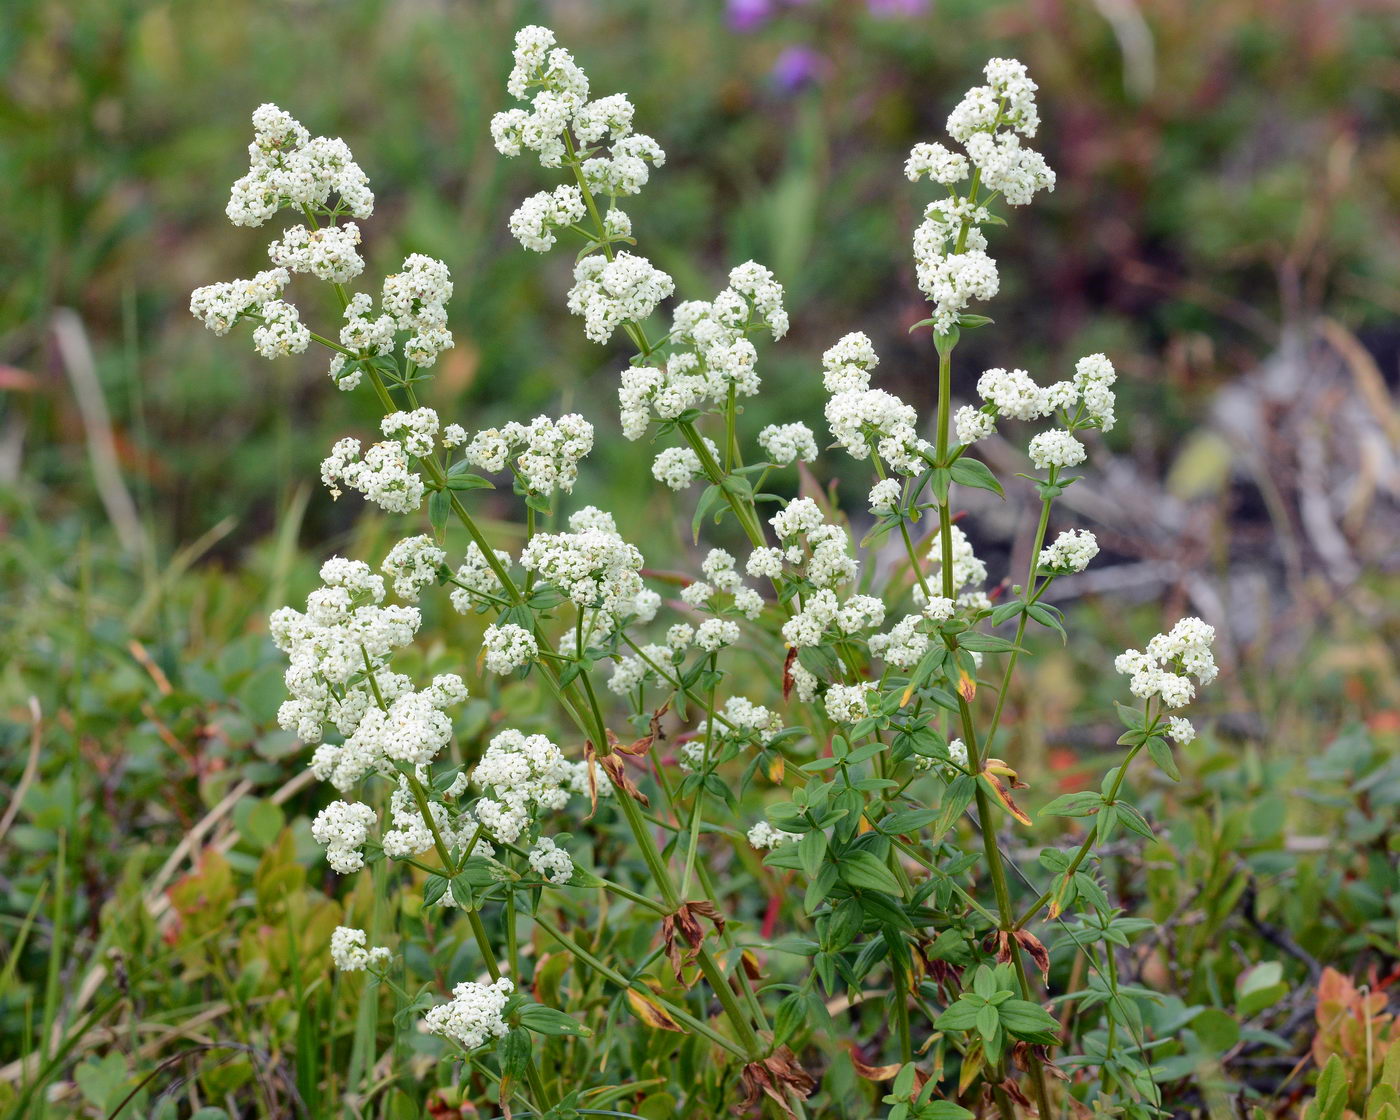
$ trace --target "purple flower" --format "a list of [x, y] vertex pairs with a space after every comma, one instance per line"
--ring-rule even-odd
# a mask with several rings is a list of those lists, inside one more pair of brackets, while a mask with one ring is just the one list
[[867, 8], [872, 15], [878, 18], [912, 18], [925, 14], [930, 8], [929, 0], [867, 0]]
[[793, 94], [805, 85], [818, 82], [824, 77], [828, 69], [828, 62], [824, 55], [809, 47], [801, 46], [792, 46], [784, 49], [776, 60], [770, 75], [778, 90], [785, 94]]
[[727, 20], [732, 30], [742, 33], [753, 31], [772, 17], [774, 6], [772, 0], [727, 0], [726, 9]]

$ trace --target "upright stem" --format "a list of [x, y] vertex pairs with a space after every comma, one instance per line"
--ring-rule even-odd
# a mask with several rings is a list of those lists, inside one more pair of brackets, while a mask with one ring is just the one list
[[[1023, 611], [1019, 616], [1013, 650], [1009, 653], [998, 693], [998, 697], [986, 737], [986, 742], [990, 750], [997, 733], [1027, 625], [1027, 614]], [[1039, 558], [1047, 531], [1053, 498], [1043, 498], [1039, 521], [1031, 553], [1027, 578], [1023, 593], [1026, 604], [1033, 602], [1038, 594], [1035, 584], [1037, 577]], [[1049, 480], [1053, 485], [1058, 474], [1059, 467], [1051, 467]]]
[[[1003, 856], [999, 846], [991, 802], [982, 775], [984, 759], [980, 750], [970, 707], [966, 698], [957, 690], [960, 719], [971, 772], [974, 777], [979, 830], [997, 904], [998, 928], [1003, 931], [1013, 931], [1014, 920]], [[951, 383], [951, 354], [956, 341], [951, 339], [938, 345], [939, 359], [936, 446], [936, 462], [941, 468], [948, 460]], [[939, 503], [942, 595], [949, 598], [954, 596], [953, 552], [951, 529], [951, 488], [947, 499]], [[1047, 1120], [1050, 1114], [1043, 1065], [1032, 1055], [1031, 1062], [1032, 1081], [1041, 1117]], [[1024, 998], [1030, 999], [1032, 992], [1020, 955], [1019, 947], [1013, 939], [1009, 949], [1017, 965], [1018, 977]], [[979, 179], [974, 175], [968, 198], [975, 200]], [[965, 224], [958, 242], [960, 252], [965, 240], [967, 228]], [[957, 646], [954, 640], [949, 649], [956, 655]], [[1031, 561], [1033, 566], [1039, 550], [1038, 545]]]
[[[949, 436], [949, 417], [951, 393], [951, 359], [952, 345], [939, 347], [937, 419], [935, 458], [940, 467], [947, 461]], [[955, 589], [953, 576], [950, 493], [939, 504], [940, 549], [941, 553], [941, 595], [946, 598], [953, 598]]]

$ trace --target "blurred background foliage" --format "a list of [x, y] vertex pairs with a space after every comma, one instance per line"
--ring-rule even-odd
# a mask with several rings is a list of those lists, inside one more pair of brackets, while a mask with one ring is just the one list
[[[934, 359], [907, 251], [921, 196], [901, 176], [908, 147], [941, 133], [944, 113], [992, 54], [1021, 57], [1043, 90], [1040, 147], [1060, 176], [1056, 190], [993, 239], [1003, 278], [991, 328], [969, 334], [957, 352], [963, 394], [982, 367], [1021, 366], [1054, 381], [1084, 352], [1106, 350], [1121, 370], [1119, 421], [1071, 508], [1101, 534], [1104, 572], [1077, 585], [1075, 644], [1040, 650], [1027, 686], [1055, 699], [1042, 720], [1018, 724], [1022, 772], [1070, 789], [1112, 749], [1106, 659], [1169, 615], [1200, 612], [1222, 629], [1227, 674], [1211, 730], [1187, 753], [1183, 787], [1156, 793], [1156, 816], [1176, 822], [1119, 883], [1164, 924], [1140, 971], [1184, 1001], [1307, 1032], [1321, 961], [1382, 990], [1398, 975], [1394, 818], [1400, 795], [1400, 579], [1397, 575], [1400, 311], [1400, 10], [1390, 0], [628, 0], [509, 3], [498, 0], [6, 0], [0, 17], [0, 685], [0, 1062], [39, 1051], [66, 1108], [103, 1112], [167, 1052], [106, 1034], [92, 977], [125, 976], [113, 1014], [137, 1023], [152, 1007], [214, 1007], [225, 981], [154, 917], [182, 900], [161, 895], [208, 842], [222, 845], [238, 891], [252, 892], [240, 953], [270, 921], [329, 922], [292, 743], [274, 724], [281, 668], [263, 634], [266, 611], [304, 594], [323, 555], [382, 552], [394, 528], [315, 486], [317, 463], [337, 436], [365, 433], [376, 414], [367, 397], [336, 392], [316, 357], [271, 363], [202, 329], [186, 312], [192, 287], [262, 268], [263, 237], [222, 220], [228, 184], [242, 171], [251, 109], [273, 100], [317, 132], [344, 137], [370, 176], [379, 203], [365, 229], [368, 287], [411, 251], [442, 257], [453, 271], [455, 346], [436, 367], [431, 403], [469, 429], [546, 410], [581, 409], [601, 431], [578, 496], [612, 510], [655, 565], [678, 563], [687, 548], [689, 506], [640, 483], [651, 449], [616, 439], [616, 354], [589, 344], [562, 307], [570, 260], [522, 253], [505, 230], [510, 209], [541, 184], [537, 168], [497, 157], [486, 124], [503, 103], [511, 34], [525, 22], [548, 22], [585, 64], [597, 92], [627, 91], [670, 158], [630, 209], [643, 246], [692, 299], [713, 294], [731, 264], [756, 257], [787, 286], [794, 330], [762, 356], [765, 387], [748, 423], [821, 418], [820, 352], [852, 328], [875, 339], [884, 385], [926, 407]], [[280, 1044], [300, 1055], [284, 986], [324, 967], [285, 948], [229, 1000], [232, 1038], [255, 1039], [249, 1001], [273, 1000]], [[1024, 505], [972, 509], [996, 573], [1027, 544]], [[1243, 968], [1261, 956], [1286, 962], [1292, 995], [1256, 1006], [1278, 980]], [[1211, 1060], [1264, 1046], [1216, 1024]], [[245, 1056], [219, 1066], [207, 1098], [223, 1102]], [[297, 878], [277, 904], [257, 891], [275, 874]], [[295, 1076], [305, 1093], [326, 1091], [314, 1062]], [[133, 963], [145, 957], [161, 995], [144, 993]], [[2, 1068], [0, 1101], [27, 1077]], [[988, 447], [994, 466], [1019, 469], [1004, 447]], [[313, 326], [333, 309], [302, 305]]]

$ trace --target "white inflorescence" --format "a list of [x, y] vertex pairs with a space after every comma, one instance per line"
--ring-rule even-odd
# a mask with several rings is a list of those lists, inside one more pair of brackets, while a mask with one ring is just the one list
[[1099, 551], [1098, 543], [1093, 533], [1086, 530], [1068, 530], [1061, 533], [1052, 544], [1043, 549], [1039, 556], [1038, 567], [1056, 572], [1083, 572]]
[[924, 615], [909, 615], [902, 618], [887, 634], [871, 636], [868, 643], [872, 654], [879, 656], [889, 664], [905, 669], [913, 668], [928, 650], [932, 638], [922, 628], [925, 621]]
[[622, 250], [611, 260], [595, 254], [584, 257], [574, 268], [574, 285], [568, 295], [568, 309], [585, 319], [585, 335], [592, 341], [604, 344], [624, 322], [638, 322], [649, 317], [660, 302], [674, 293], [674, 280], [644, 258]]
[[827, 713], [833, 721], [840, 723], [855, 723], [869, 714], [867, 704], [868, 697], [874, 686], [868, 682], [849, 686], [834, 684], [829, 687], [824, 698]]
[[[500, 577], [487, 561], [486, 556], [474, 541], [467, 545], [464, 562], [455, 573], [454, 580], [459, 586], [455, 586], [450, 596], [453, 607], [461, 613], [469, 613], [480, 603], [487, 602], [486, 596], [499, 596], [504, 590]], [[508, 570], [512, 563], [512, 558], [508, 552], [493, 549], [494, 558], [503, 570]]]
[[388, 674], [385, 682], [376, 681], [384, 708], [377, 703], [366, 708], [355, 729], [342, 744], [322, 743], [313, 754], [312, 773], [343, 791], [349, 790], [371, 771], [390, 776], [401, 762], [420, 768], [432, 762], [451, 739], [452, 725], [444, 710], [466, 699], [467, 689], [456, 674], [439, 675], [428, 689], [414, 692], [398, 674]]
[[771, 463], [780, 466], [788, 466], [795, 462], [809, 462], [817, 458], [818, 450], [812, 431], [806, 424], [798, 422], [779, 425], [768, 425], [759, 432], [758, 441]]
[[[1218, 672], [1211, 649], [1215, 629], [1198, 618], [1188, 617], [1177, 622], [1169, 632], [1156, 635], [1149, 643], [1145, 652], [1129, 649], [1115, 659], [1115, 670], [1130, 677], [1129, 687], [1134, 696], [1145, 700], [1157, 695], [1168, 708], [1180, 708], [1194, 699], [1195, 690], [1190, 676], [1203, 686], [1213, 682]], [[1186, 734], [1188, 726], [1173, 724], [1171, 734], [1181, 743], [1189, 740], [1179, 737]]]
[[537, 875], [553, 883], [560, 885], [568, 883], [572, 877], [574, 865], [571, 857], [567, 851], [557, 846], [550, 837], [540, 837], [528, 855], [528, 862]]
[[233, 225], [259, 227], [285, 205], [296, 209], [325, 207], [332, 193], [339, 196], [341, 208], [360, 220], [371, 216], [374, 200], [366, 178], [342, 140], [311, 136], [298, 121], [271, 103], [261, 105], [251, 116], [256, 136], [249, 147], [250, 171], [234, 184], [226, 212]]
[[394, 650], [410, 644], [422, 620], [415, 607], [381, 606], [385, 595], [384, 580], [363, 563], [334, 557], [322, 566], [320, 573], [324, 586], [309, 594], [305, 614], [290, 607], [281, 608], [270, 617], [270, 631], [275, 644], [290, 658], [285, 680], [291, 696], [279, 709], [279, 725], [312, 744], [321, 742], [324, 725], [330, 723], [345, 737], [354, 733], [373, 698], [368, 683], [361, 677], [368, 666], [379, 670]]
[[253, 331], [254, 348], [260, 355], [269, 359], [305, 351], [311, 340], [310, 331], [301, 322], [297, 307], [279, 299], [265, 302], [258, 311], [262, 321]]
[[1052, 429], [1033, 436], [1029, 446], [1029, 455], [1034, 465], [1039, 469], [1045, 470], [1055, 467], [1062, 468], [1076, 466], [1086, 459], [1086, 450], [1083, 444], [1068, 431], [1063, 429]]
[[289, 271], [283, 267], [258, 272], [252, 279], [223, 282], [196, 288], [191, 295], [190, 308], [192, 314], [217, 335], [224, 335], [245, 315], [260, 312], [265, 304], [276, 299], [289, 280]]
[[624, 370], [619, 396], [624, 435], [633, 440], [644, 434], [653, 416], [662, 421], [674, 419], [687, 409], [723, 404], [732, 392], [737, 397], [752, 396], [761, 384], [756, 370], [757, 352], [748, 335], [765, 330], [777, 339], [787, 332], [788, 317], [783, 305], [783, 288], [764, 267], [751, 260], [730, 270], [729, 285], [711, 301], [690, 300], [675, 307], [670, 335], [671, 353], [663, 365], [637, 365]]
[[[242, 318], [254, 319], [253, 343], [256, 351], [268, 359], [305, 352], [312, 339], [295, 306], [279, 297], [292, 272], [307, 274], [340, 286], [362, 273], [365, 264], [359, 254], [360, 230], [354, 222], [338, 223], [345, 214], [362, 219], [372, 214], [373, 200], [366, 178], [342, 140], [311, 136], [303, 126], [273, 104], [263, 104], [253, 113], [254, 139], [249, 147], [250, 171], [233, 185], [226, 213], [236, 226], [260, 226], [285, 206], [306, 215], [310, 224], [289, 227], [268, 249], [274, 267], [252, 278], [204, 286], [193, 291], [189, 309], [211, 330], [223, 335]], [[341, 388], [353, 388], [363, 373], [357, 365], [347, 370], [347, 355], [337, 353], [330, 370]], [[392, 333], [386, 343], [377, 337], [373, 346], [392, 348]], [[320, 225], [318, 215], [329, 220]]]
[[766, 821], [758, 821], [747, 831], [747, 839], [751, 846], [757, 849], [771, 849], [800, 840], [802, 835], [777, 829]]
[[510, 468], [517, 472], [528, 490], [546, 495], [557, 490], [570, 493], [577, 480], [579, 462], [592, 451], [594, 440], [594, 427], [579, 414], [569, 412], [555, 420], [545, 416], [538, 416], [527, 425], [512, 421], [500, 428], [485, 429], [475, 434], [464, 450], [466, 460], [480, 469], [492, 473], [498, 473]]
[[364, 930], [339, 925], [332, 933], [330, 944], [330, 953], [334, 966], [343, 971], [362, 971], [373, 965], [386, 965], [390, 958], [390, 951], [383, 947], [368, 948], [367, 936]]
[[453, 989], [453, 997], [449, 1002], [432, 1007], [423, 1018], [428, 1032], [450, 1037], [467, 1050], [477, 1049], [491, 1040], [505, 1035], [510, 1029], [502, 1017], [508, 997], [514, 990], [514, 983], [502, 976], [489, 986], [469, 981], [457, 984]]
[[332, 449], [331, 455], [322, 462], [321, 475], [333, 498], [341, 495], [340, 484], [357, 491], [388, 512], [409, 513], [420, 508], [426, 488], [421, 478], [409, 465], [409, 454], [399, 441], [391, 440], [373, 444], [361, 459], [361, 441], [348, 437], [337, 442]]
[[[1022, 144], [1020, 136], [1033, 137], [1039, 125], [1034, 98], [1036, 87], [1019, 61], [993, 58], [985, 67], [987, 84], [971, 88], [947, 119], [947, 133], [965, 147], [965, 156], [936, 143], [920, 143], [911, 152], [904, 171], [911, 182], [926, 178], [953, 189], [975, 169], [983, 199], [999, 193], [1010, 206], [1028, 204], [1038, 191], [1054, 189], [1055, 177], [1042, 156]], [[956, 195], [930, 203], [913, 238], [916, 276], [921, 289], [934, 304], [934, 329], [941, 334], [949, 333], [972, 301], [989, 299], [997, 294], [999, 278], [995, 261], [986, 254], [987, 242], [981, 226], [993, 217], [987, 207]]]
[[[950, 529], [952, 566], [952, 587], [958, 603], [964, 605], [985, 605], [986, 595], [980, 589], [987, 579], [988, 573], [985, 563], [977, 557], [970, 540], [958, 525], [952, 525]], [[929, 552], [930, 569], [927, 579], [931, 588], [942, 587], [942, 555], [940, 538], [936, 536], [930, 541]], [[931, 600], [924, 609], [942, 610], [942, 603], [935, 609]], [[916, 588], [916, 598], [921, 596]]]
[[432, 366], [438, 354], [454, 345], [453, 336], [446, 326], [447, 320], [446, 304], [454, 290], [446, 264], [422, 254], [413, 254], [406, 258], [400, 272], [385, 277], [381, 301], [385, 312], [393, 318], [398, 328], [412, 333], [404, 347], [404, 356], [419, 366]]
[[269, 256], [273, 264], [297, 273], [308, 274], [331, 283], [345, 284], [364, 270], [364, 262], [358, 252], [361, 236], [357, 224], [351, 223], [311, 229], [303, 225], [288, 228], [281, 239], [269, 245]]
[[823, 355], [824, 386], [830, 395], [825, 413], [832, 436], [849, 454], [858, 459], [868, 459], [872, 450], [896, 472], [914, 474], [923, 467], [922, 453], [929, 449], [929, 443], [917, 435], [918, 413], [893, 394], [869, 387], [870, 371], [879, 363], [869, 339], [862, 333], [854, 332], [845, 336]]
[[551, 192], [542, 191], [524, 200], [510, 218], [510, 231], [525, 248], [538, 252], [547, 252], [557, 242], [556, 231], [580, 221], [587, 212], [582, 194], [577, 186], [563, 185]]
[[902, 485], [898, 479], [886, 478], [876, 482], [869, 492], [868, 500], [870, 511], [877, 516], [888, 514], [894, 511], [902, 497]]
[[349, 874], [364, 867], [363, 847], [368, 838], [369, 828], [375, 824], [377, 819], [373, 808], [365, 804], [335, 801], [322, 810], [312, 822], [313, 839], [326, 848], [327, 863], [338, 873]]
[[387, 555], [381, 566], [384, 575], [392, 580], [395, 594], [410, 602], [417, 602], [422, 590], [436, 582], [446, 558], [446, 553], [430, 536], [420, 535], [399, 541]]
[[854, 579], [859, 565], [852, 555], [850, 538], [845, 529], [827, 523], [817, 503], [809, 498], [797, 498], [769, 520], [781, 544], [780, 548], [758, 548], [748, 558], [746, 570], [751, 577], [776, 579], [781, 575], [785, 564], [800, 572], [818, 589], [835, 588]]
[[575, 771], [556, 745], [543, 735], [526, 735], [514, 729], [505, 729], [493, 738], [472, 773], [472, 782], [486, 793], [474, 806], [475, 817], [493, 837], [505, 843], [513, 843], [528, 827], [536, 809], [557, 810], [567, 804]]
[[538, 644], [532, 634], [520, 626], [512, 623], [488, 625], [483, 637], [484, 663], [489, 671], [499, 674], [508, 674], [534, 661], [539, 655]]
[[554, 586], [577, 606], [600, 612], [610, 629], [612, 616], [624, 613], [644, 589], [640, 574], [643, 559], [640, 551], [618, 535], [612, 516], [591, 506], [570, 516], [570, 532], [534, 535], [521, 553], [520, 564], [528, 571], [535, 571], [542, 580]]

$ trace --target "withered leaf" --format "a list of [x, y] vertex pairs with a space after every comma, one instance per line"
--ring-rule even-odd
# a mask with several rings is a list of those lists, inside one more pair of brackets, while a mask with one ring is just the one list
[[663, 917], [662, 933], [667, 955], [677, 981], [684, 983], [683, 970], [685, 965], [693, 962], [704, 939], [704, 932], [700, 921], [701, 917], [708, 919], [718, 933], [723, 934], [725, 923], [723, 916], [711, 901], [703, 900], [683, 903], [676, 911]]
[[653, 1028], [681, 1033], [685, 1033], [682, 1028], [656, 999], [633, 988], [626, 989], [626, 998], [634, 1013], [645, 1023]]
[[1041, 973], [1043, 981], [1048, 981], [1048, 972], [1050, 965], [1048, 951], [1041, 941], [1028, 931], [1024, 930], [1016, 930], [1013, 935], [1020, 946], [1032, 959]]
[[741, 1074], [741, 1086], [745, 1096], [734, 1109], [737, 1115], [755, 1108], [765, 1094], [776, 1103], [784, 1115], [795, 1120], [796, 1116], [789, 1099], [789, 1093], [800, 1099], [806, 1099], [815, 1088], [816, 1082], [799, 1064], [791, 1049], [786, 1046], [779, 1046], [770, 1057], [747, 1064]]

